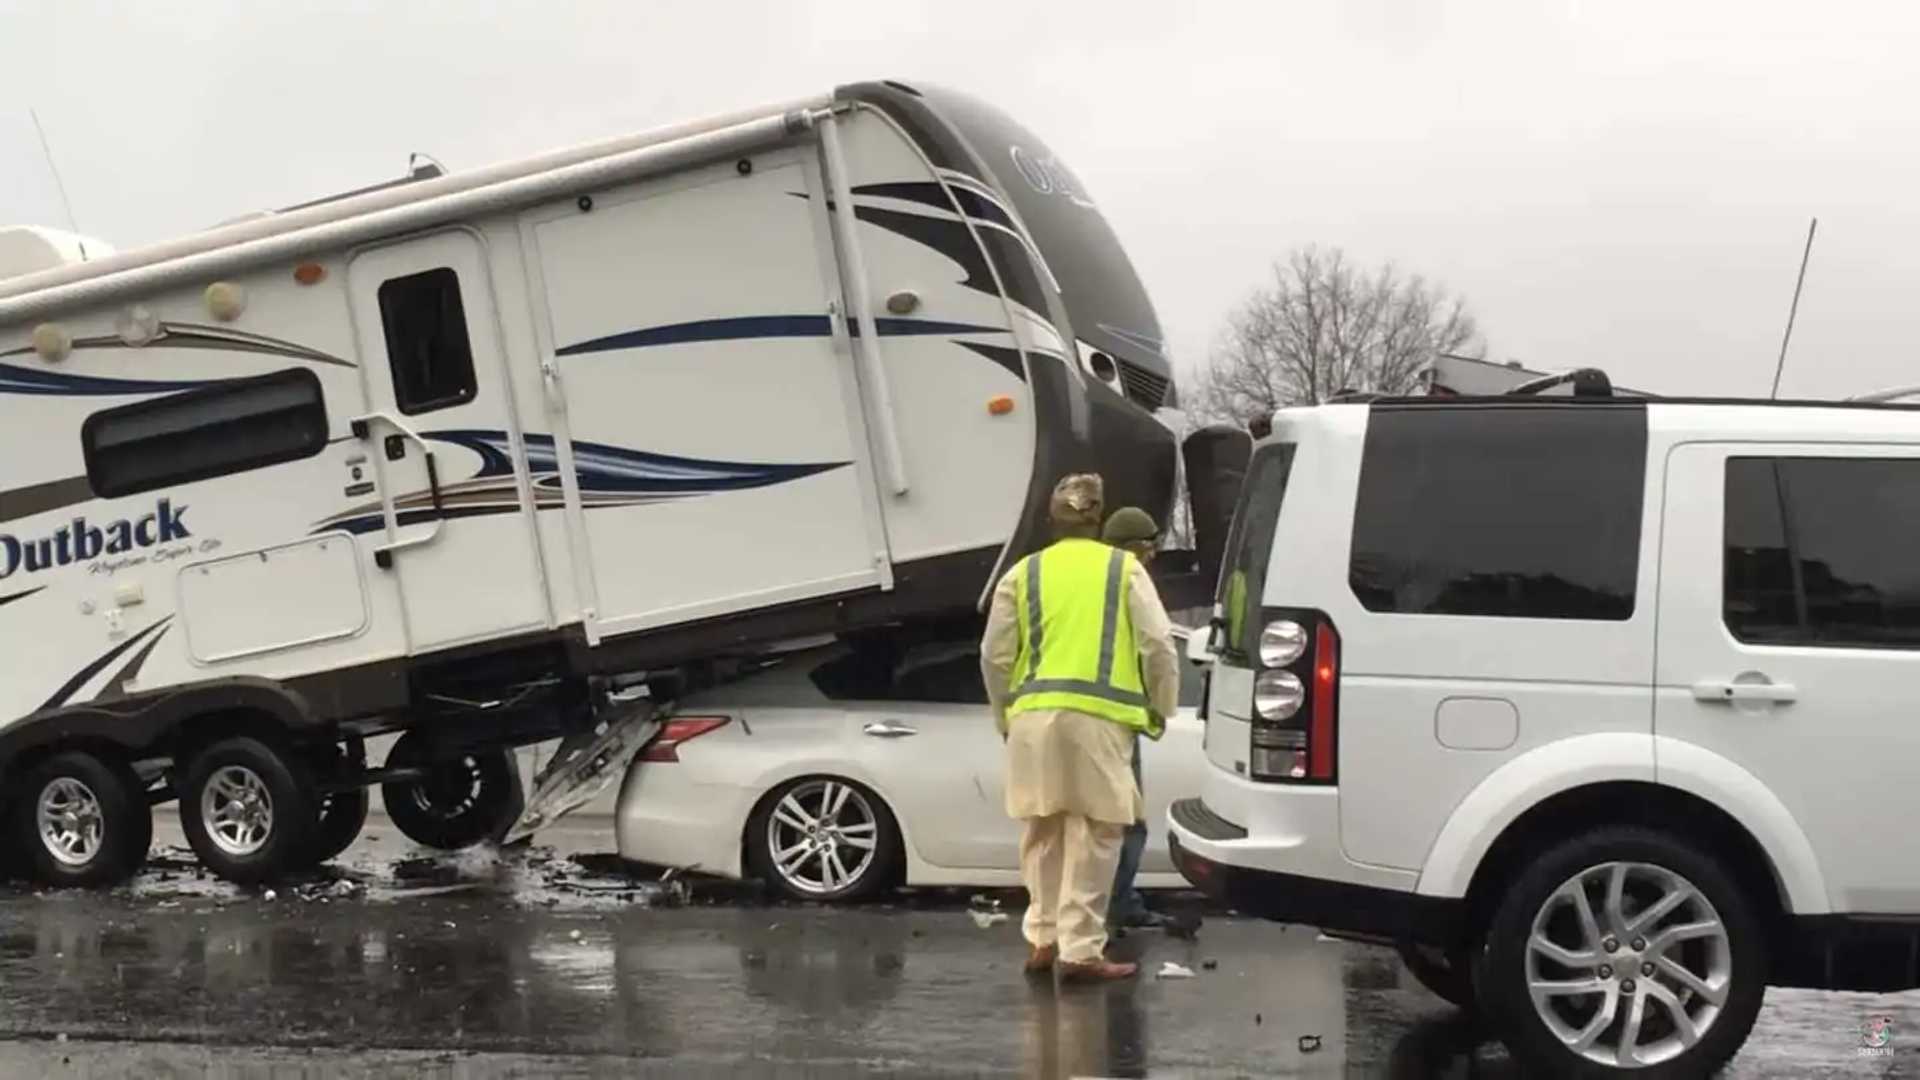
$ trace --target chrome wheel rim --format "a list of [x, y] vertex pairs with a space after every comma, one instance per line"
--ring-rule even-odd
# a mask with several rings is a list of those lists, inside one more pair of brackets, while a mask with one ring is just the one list
[[200, 799], [200, 813], [212, 843], [225, 855], [239, 857], [251, 855], [262, 849], [271, 837], [274, 821], [273, 801], [266, 784], [256, 772], [243, 765], [227, 765], [217, 770], [203, 787]]
[[1568, 1049], [1591, 1061], [1619, 1068], [1641, 1068], [1672, 1060], [1695, 1046], [1720, 1018], [1732, 986], [1731, 946], [1726, 926], [1707, 897], [1687, 879], [1661, 866], [1635, 862], [1611, 862], [1590, 867], [1568, 879], [1544, 902], [1535, 917], [1527, 945], [1525, 972], [1536, 1015]]
[[776, 803], [769, 818], [766, 839], [773, 867], [783, 882], [805, 895], [824, 895], [845, 891], [861, 879], [873, 865], [877, 847], [877, 816], [867, 797], [851, 785], [837, 780], [811, 780], [793, 788]]
[[59, 777], [47, 784], [38, 796], [36, 817], [38, 833], [45, 848], [57, 862], [70, 867], [85, 866], [98, 855], [104, 840], [104, 813], [94, 791], [80, 780], [70, 777]]

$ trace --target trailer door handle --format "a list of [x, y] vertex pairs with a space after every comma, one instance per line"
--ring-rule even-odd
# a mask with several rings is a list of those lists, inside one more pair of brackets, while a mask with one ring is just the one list
[[1798, 698], [1796, 688], [1790, 684], [1765, 682], [1701, 681], [1692, 686], [1692, 694], [1698, 701], [1734, 704], [1790, 704]]
[[900, 721], [894, 720], [883, 720], [866, 723], [863, 727], [863, 734], [880, 738], [898, 738], [916, 735], [917, 729]]

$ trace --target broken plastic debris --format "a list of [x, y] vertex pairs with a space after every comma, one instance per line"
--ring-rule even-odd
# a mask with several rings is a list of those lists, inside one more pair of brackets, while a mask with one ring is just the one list
[[1305, 1035], [1298, 1038], [1298, 1048], [1301, 1053], [1313, 1053], [1319, 1051], [1322, 1045], [1322, 1038], [1318, 1035]]
[[1157, 974], [1158, 979], [1187, 979], [1195, 977], [1195, 972], [1191, 969], [1173, 961], [1165, 961]]
[[988, 929], [1000, 923], [1007, 921], [1008, 917], [1006, 913], [997, 911], [970, 910], [970, 915], [978, 928], [983, 929]]

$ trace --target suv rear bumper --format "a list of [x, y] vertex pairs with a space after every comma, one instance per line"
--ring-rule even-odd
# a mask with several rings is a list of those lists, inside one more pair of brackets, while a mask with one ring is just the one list
[[1248, 844], [1248, 831], [1214, 814], [1199, 798], [1176, 801], [1170, 809], [1169, 847], [1174, 865], [1197, 889], [1240, 912], [1278, 921], [1317, 927], [1332, 935], [1445, 946], [1457, 944], [1465, 933], [1465, 905], [1463, 899], [1425, 896], [1410, 891], [1238, 865], [1231, 861], [1233, 846]]

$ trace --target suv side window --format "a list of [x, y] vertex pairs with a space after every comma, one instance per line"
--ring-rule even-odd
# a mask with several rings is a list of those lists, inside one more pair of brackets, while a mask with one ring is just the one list
[[1357, 493], [1349, 571], [1350, 588], [1366, 608], [1373, 612], [1550, 619], [1627, 620], [1634, 613], [1645, 482], [1646, 416], [1643, 404], [1528, 404], [1472, 406], [1375, 406], [1370, 414]]
[[1920, 648], [1920, 559], [1915, 559], [1915, 538], [1920, 536], [1920, 458], [1741, 458], [1729, 458], [1726, 469], [1723, 618], [1729, 630], [1744, 643], [1770, 645]]

